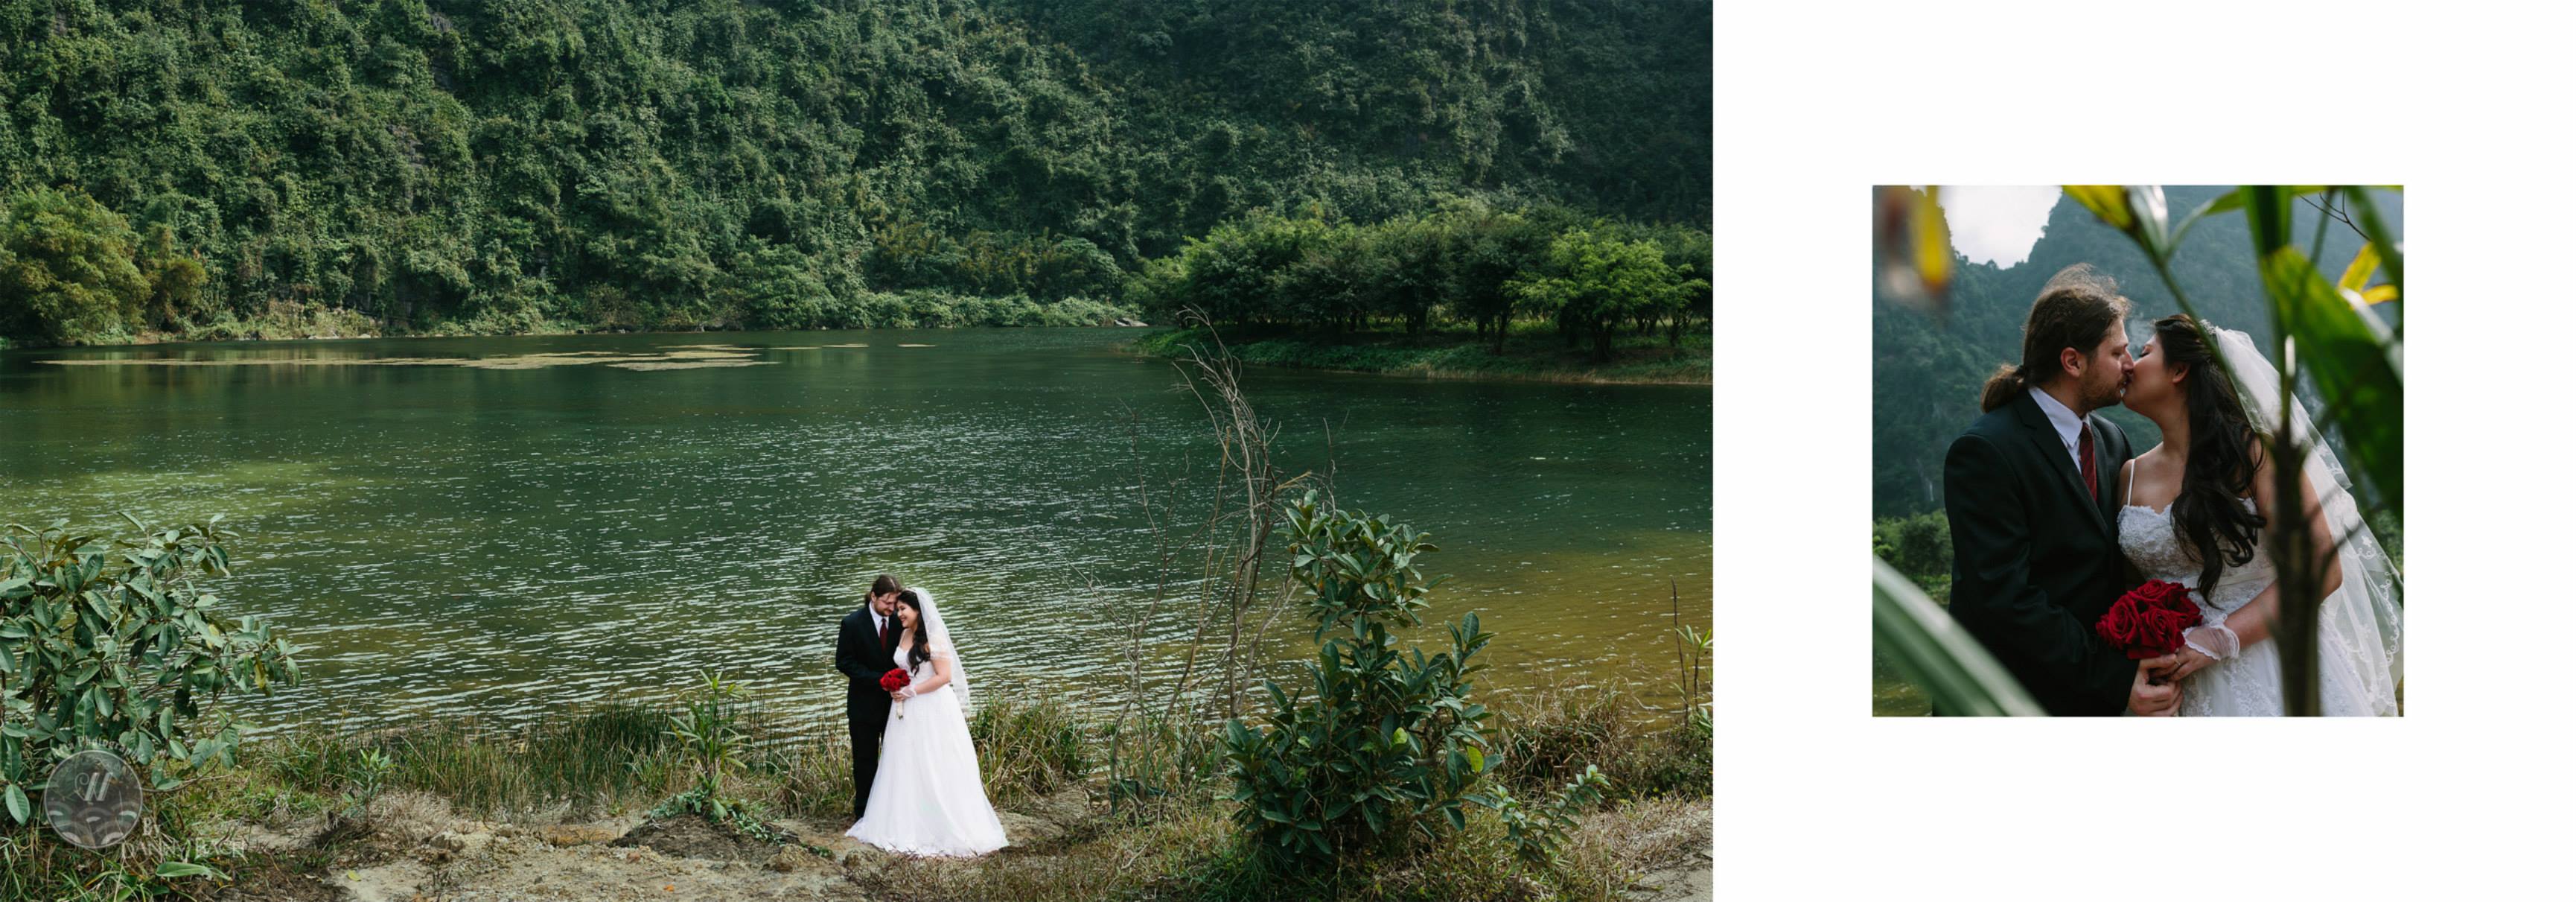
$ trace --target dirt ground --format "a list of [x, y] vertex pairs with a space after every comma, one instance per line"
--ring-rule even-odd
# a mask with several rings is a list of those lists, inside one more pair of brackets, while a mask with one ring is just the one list
[[[649, 825], [639, 816], [535, 826], [490, 822], [458, 816], [440, 799], [419, 794], [390, 794], [379, 802], [371, 830], [326, 852], [313, 846], [328, 826], [316, 817], [285, 824], [234, 824], [226, 843], [249, 856], [223, 899], [300, 902], [517, 902], [521, 900], [670, 900], [680, 902], [747, 900], [871, 900], [865, 888], [900, 858], [841, 836], [842, 824], [785, 820], [773, 825], [824, 852], [750, 844], [694, 816]], [[1621, 858], [1645, 875], [1628, 889], [1628, 898], [1644, 902], [1709, 899], [1707, 801], [1597, 815], [1593, 826], [1622, 847]], [[1014, 845], [998, 855], [1046, 855], [1063, 848], [1094, 814], [1080, 789], [999, 813]]]
[[1636, 803], [1611, 811], [1593, 813], [1582, 818], [1582, 831], [1608, 844], [1621, 864], [1639, 874], [1623, 895], [1631, 902], [1702, 902], [1713, 898], [1711, 846], [1713, 827], [1711, 802], [1704, 800], [1683, 801], [1665, 800]]
[[[390, 794], [379, 801], [371, 830], [326, 852], [315, 847], [329, 826], [317, 817], [281, 824], [232, 824], [223, 843], [247, 854], [249, 861], [222, 899], [306, 902], [497, 902], [515, 900], [861, 900], [863, 879], [899, 858], [841, 836], [844, 824], [781, 820], [772, 825], [825, 852], [750, 843], [693, 814], [650, 824], [639, 816], [537, 826], [490, 822], [457, 816], [441, 799], [420, 794]], [[1080, 789], [1000, 813], [1015, 848], [1003, 854], [1041, 850], [1090, 814]]]

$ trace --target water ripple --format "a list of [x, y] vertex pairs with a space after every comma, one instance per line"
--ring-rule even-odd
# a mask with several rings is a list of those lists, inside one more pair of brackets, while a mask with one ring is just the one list
[[[1136, 511], [1136, 467], [1123, 417], [1133, 410], [1146, 467], [1166, 479], [1201, 452], [1206, 416], [1166, 370], [1106, 352], [1120, 334], [1092, 329], [938, 333], [933, 348], [890, 350], [919, 334], [740, 336], [737, 345], [873, 343], [769, 355], [781, 365], [711, 370], [161, 367], [148, 385], [127, 382], [115, 366], [35, 366], [28, 351], [0, 355], [0, 517], [107, 525], [121, 509], [151, 520], [225, 515], [242, 530], [235, 577], [216, 584], [230, 608], [271, 619], [309, 652], [306, 687], [240, 704], [254, 724], [368, 723], [432, 712], [508, 723], [607, 698], [668, 696], [704, 667], [732, 672], [786, 717], [836, 718], [844, 681], [829, 664], [836, 622], [879, 570], [937, 589], [980, 687], [1032, 687], [1090, 704], [1118, 691], [1125, 623], [1151, 593], [1151, 534]], [[1247, 387], [1279, 429], [1278, 461], [1292, 472], [1331, 470], [1341, 501], [1426, 528], [1442, 546], [1424, 565], [1459, 577], [1435, 594], [1434, 621], [1476, 609], [1496, 633], [1488, 681], [1506, 690], [1563, 669], [1623, 663], [1649, 681], [1669, 667], [1673, 585], [1687, 624], [1708, 626], [1710, 454], [1706, 389], [1452, 383], [1256, 370]], [[339, 342], [348, 354], [383, 357], [636, 351], [670, 335]], [[239, 345], [153, 350], [219, 359], [296, 352], [298, 346]], [[1187, 626], [1168, 616], [1145, 632], [1149, 648], [1186, 640]], [[1169, 680], [1179, 666], [1167, 656], [1148, 660], [1147, 679]]]

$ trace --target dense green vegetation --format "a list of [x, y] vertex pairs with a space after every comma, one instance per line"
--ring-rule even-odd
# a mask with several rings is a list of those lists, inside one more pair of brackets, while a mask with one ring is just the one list
[[44, 343], [309, 332], [515, 332], [569, 328], [833, 327], [989, 322], [950, 301], [989, 296], [1040, 321], [1105, 320], [1129, 276], [1194, 237], [1260, 210], [1311, 210], [1336, 223], [1371, 224], [1425, 213], [1452, 196], [1510, 207], [1543, 202], [1636, 223], [1701, 219], [1708, 207], [1708, 8], [1704, 3], [1481, 0], [1440, 5], [1250, 0], [1239, 2], [613, 2], [609, 0], [227, 4], [0, 0], [0, 200], [10, 212], [0, 252], [0, 339]]
[[1218, 324], [1345, 335], [1388, 325], [1417, 336], [1431, 326], [1469, 328], [1499, 349], [1512, 325], [1525, 319], [1552, 320], [1566, 340], [1587, 339], [1596, 361], [1606, 361], [1622, 332], [1654, 332], [1676, 346], [1686, 323], [1707, 319], [1711, 309], [1709, 236], [1685, 226], [1639, 226], [1584, 218], [1565, 208], [1508, 209], [1475, 200], [1451, 200], [1434, 211], [1367, 225], [1330, 222], [1318, 215], [1286, 216], [1264, 212], [1219, 226], [1172, 257], [1152, 260], [1131, 286], [1130, 299], [1158, 320], [1185, 322], [1192, 311]]
[[[2181, 311], [2148, 259], [2133, 242], [2071, 200], [2060, 199], [2027, 261], [2007, 268], [1957, 257], [1946, 318], [1882, 300], [1874, 302], [1872, 321], [1873, 510], [1880, 518], [1940, 510], [1942, 463], [1949, 442], [1978, 415], [1978, 390], [1997, 366], [2019, 360], [2021, 326], [2042, 283], [2065, 267], [2082, 261], [2115, 278], [2135, 306], [2128, 328], [2134, 345], [2144, 344], [2149, 321]], [[2214, 216], [2193, 228], [2178, 247], [2171, 268], [2201, 315], [2223, 327], [2248, 332], [2260, 347], [2269, 347], [2272, 325], [2246, 222], [2242, 216]], [[2320, 261], [2350, 261], [2364, 241], [2342, 222], [2328, 222]], [[2102, 412], [2120, 424], [2139, 452], [2157, 443], [2158, 430], [2150, 422], [2116, 406]], [[2187, 212], [2228, 188], [2166, 187], [2168, 209]], [[2316, 233], [2319, 213], [2300, 204], [2292, 226], [2303, 250]], [[2402, 197], [2392, 192], [2373, 192], [2379, 210], [2402, 232]]]
[[1875, 556], [1887, 562], [1938, 602], [1947, 603], [1953, 552], [1948, 520], [1941, 511], [1932, 511], [1905, 517], [1879, 518], [1873, 522], [1873, 548]]
[[1288, 870], [1324, 869], [1345, 856], [1398, 851], [1440, 839], [1463, 825], [1466, 804], [1486, 768], [1485, 707], [1468, 699], [1473, 656], [1492, 640], [1471, 612], [1449, 627], [1450, 647], [1427, 656], [1417, 648], [1409, 660], [1390, 630], [1420, 626], [1427, 593], [1441, 579], [1425, 579], [1415, 560], [1436, 547], [1409, 526], [1327, 506], [1311, 490], [1289, 510], [1296, 578], [1321, 651], [1289, 689], [1266, 681], [1271, 706], [1264, 723], [1229, 720], [1226, 739], [1236, 823], [1256, 850]]

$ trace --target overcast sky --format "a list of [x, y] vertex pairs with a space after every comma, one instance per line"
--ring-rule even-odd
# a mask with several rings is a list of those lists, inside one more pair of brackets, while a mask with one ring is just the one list
[[1942, 186], [1940, 200], [1955, 248], [1973, 262], [1992, 262], [2007, 268], [2026, 260], [2061, 193], [2057, 186]]

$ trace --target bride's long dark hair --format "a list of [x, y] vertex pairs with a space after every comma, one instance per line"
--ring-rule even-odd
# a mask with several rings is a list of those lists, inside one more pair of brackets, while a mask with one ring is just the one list
[[2191, 437], [2179, 494], [2171, 506], [2176, 531], [2203, 570], [2197, 587], [2206, 593], [2225, 567], [2250, 563], [2265, 518], [2237, 503], [2250, 490], [2263, 456], [2256, 431], [2228, 377], [2187, 317], [2178, 314], [2155, 321], [2153, 328], [2167, 369], [2183, 372], [2182, 395]]
[[898, 604], [912, 608], [916, 615], [915, 626], [910, 630], [912, 643], [905, 669], [917, 673], [920, 665], [930, 659], [927, 637], [931, 626], [929, 617], [923, 609], [919, 598], [913, 590], [904, 589], [896, 597]]

